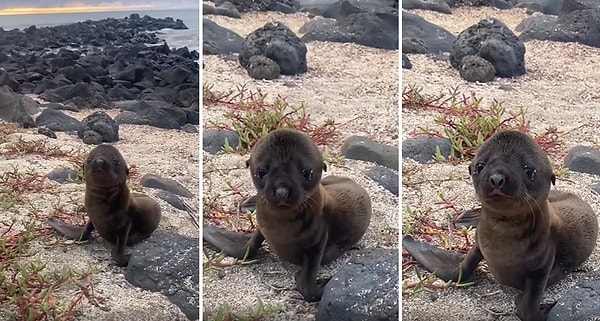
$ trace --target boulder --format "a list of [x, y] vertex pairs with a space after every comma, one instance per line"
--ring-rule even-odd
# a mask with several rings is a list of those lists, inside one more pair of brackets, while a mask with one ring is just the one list
[[414, 14], [403, 11], [402, 14], [402, 33], [403, 39], [410, 38], [420, 39], [423, 43], [427, 53], [431, 53], [450, 52], [456, 37], [451, 33], [445, 29], [427, 21], [423, 18]]
[[244, 42], [244, 38], [232, 31], [226, 28], [220, 26], [214, 22], [206, 18], [203, 18], [203, 53], [208, 55], [213, 54], [224, 54], [239, 53]]
[[579, 10], [562, 15], [555, 19], [551, 17], [547, 18], [536, 17], [535, 20], [524, 21], [519, 27], [523, 30], [519, 37], [522, 41], [535, 40], [542, 40], [562, 42], [575, 42], [594, 47], [600, 48], [600, 8], [595, 9]]
[[247, 68], [251, 57], [257, 55], [262, 55], [271, 59], [276, 62], [279, 66], [281, 74], [288, 75], [294, 75], [303, 73], [307, 71], [306, 53], [307, 53], [306, 45], [286, 26], [279, 22], [266, 23], [267, 24], [248, 35], [243, 43], [239, 57], [239, 61], [242, 67]]
[[525, 47], [522, 41], [503, 23], [496, 19], [485, 19], [461, 32], [454, 43], [450, 55], [450, 62], [453, 67], [460, 70], [462, 67], [461, 62], [465, 56], [476, 55], [490, 62], [494, 67], [496, 71], [496, 76], [509, 78], [525, 74]]

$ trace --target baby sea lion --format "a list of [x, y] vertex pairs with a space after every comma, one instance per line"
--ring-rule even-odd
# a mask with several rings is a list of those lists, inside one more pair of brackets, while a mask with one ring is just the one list
[[329, 176], [322, 179], [322, 171], [326, 171], [326, 165], [318, 148], [306, 134], [290, 129], [280, 129], [272, 132], [257, 142], [252, 151], [250, 159], [245, 163], [250, 170], [254, 186], [257, 190], [256, 203], [257, 230], [250, 236], [207, 225], [203, 225], [203, 240], [230, 256], [240, 259], [255, 257], [263, 241], [266, 240], [270, 248], [281, 259], [302, 266], [296, 276], [296, 287], [306, 301], [319, 301], [325, 284], [317, 282], [317, 275], [320, 264], [328, 264], [358, 242], [368, 227], [372, 211], [370, 198], [366, 190], [349, 178], [334, 176]]
[[98, 231], [99, 235], [109, 242], [114, 245], [110, 254], [118, 266], [127, 266], [130, 256], [125, 254], [125, 246], [137, 243], [150, 236], [160, 223], [161, 211], [159, 204], [151, 198], [143, 194], [131, 193], [126, 183], [129, 172], [127, 165], [121, 154], [113, 145], [99, 145], [90, 151], [83, 166], [86, 186], [85, 197], [85, 209], [90, 219], [85, 228], [74, 226], [49, 218], [48, 223], [59, 233], [70, 239], [79, 240], [89, 240], [94, 229]]
[[404, 237], [403, 244], [406, 249], [420, 264], [443, 280], [461, 281], [470, 279], [479, 262], [483, 259], [498, 282], [522, 290], [516, 301], [516, 314], [523, 321], [541, 321], [547, 319], [547, 315], [540, 310], [540, 304], [545, 288], [556, 283], [578, 267], [589, 257], [596, 244], [598, 233], [598, 220], [592, 208], [579, 197], [571, 193], [550, 190], [555, 178], [548, 158], [532, 138], [518, 131], [504, 131], [496, 134], [483, 144], [469, 167], [477, 198], [482, 204], [481, 208], [470, 212], [470, 220], [476, 224], [475, 245], [463, 256], [416, 241], [409, 236]]

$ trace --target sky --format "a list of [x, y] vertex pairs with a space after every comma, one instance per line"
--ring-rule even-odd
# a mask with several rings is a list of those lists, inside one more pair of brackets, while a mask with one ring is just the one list
[[199, 1], [195, 0], [129, 0], [125, 1], [105, 0], [81, 0], [77, 1], [69, 0], [0, 0], [0, 15], [18, 14], [47, 13], [87, 12], [109, 11], [128, 10], [151, 10], [155, 9], [159, 10], [164, 9], [172, 10], [177, 9], [199, 8]]

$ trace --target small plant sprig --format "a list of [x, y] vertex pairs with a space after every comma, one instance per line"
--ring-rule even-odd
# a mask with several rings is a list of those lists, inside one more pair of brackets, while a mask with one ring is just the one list
[[73, 157], [72, 152], [62, 150], [59, 146], [52, 146], [48, 144], [46, 140], [26, 140], [21, 137], [18, 137], [15, 142], [8, 143], [4, 148], [3, 154], [15, 156], [19, 156], [27, 154], [35, 154], [43, 156], [44, 158], [59, 157], [69, 158]]
[[255, 213], [251, 212], [243, 212], [240, 207], [226, 207], [221, 205], [221, 199], [226, 196], [234, 196], [241, 200], [245, 200], [249, 198], [248, 194], [242, 190], [241, 186], [234, 186], [231, 182], [227, 182], [228, 188], [225, 192], [230, 192], [226, 195], [222, 195], [218, 197], [213, 197], [205, 195], [203, 197], [203, 217], [209, 221], [218, 222], [220, 225], [224, 223], [233, 230], [250, 233], [250, 232], [254, 231], [256, 226], [254, 221]]
[[[92, 299], [92, 290], [91, 275], [96, 272], [92, 268], [82, 273], [77, 273], [66, 267], [57, 272], [50, 272], [46, 270], [46, 266], [43, 262], [32, 258], [36, 253], [30, 249], [31, 242], [38, 237], [40, 230], [35, 223], [22, 222], [24, 230], [16, 230], [17, 221], [13, 219], [12, 223], [0, 227], [0, 312], [11, 320], [69, 320], [73, 318], [75, 308], [85, 297]], [[55, 292], [68, 285], [79, 288], [78, 294], [70, 301], [65, 301], [58, 298]]]
[[269, 101], [266, 94], [261, 93], [260, 90], [254, 92], [241, 85], [237, 86], [235, 90], [231, 90], [227, 92], [219, 92], [213, 89], [212, 85], [203, 83], [203, 103], [211, 105], [221, 105], [228, 108], [224, 115], [228, 122], [210, 122], [210, 128], [234, 130], [238, 133], [241, 143], [237, 149], [248, 150], [255, 144], [257, 140], [266, 135], [271, 131], [281, 128], [292, 128], [307, 133], [318, 146], [339, 145], [340, 135], [338, 128], [339, 124], [332, 120], [328, 120], [317, 126], [306, 111], [306, 106], [303, 102], [297, 107], [293, 107], [282, 97], [275, 97], [273, 101]]
[[[473, 158], [476, 150], [486, 140], [499, 131], [512, 129], [531, 134], [545, 152], [550, 156], [559, 156], [562, 146], [561, 133], [554, 127], [547, 128], [545, 132], [536, 135], [531, 133], [530, 123], [526, 118], [526, 109], [522, 108], [516, 113], [508, 112], [501, 102], [494, 100], [487, 106], [483, 106], [483, 99], [478, 97], [473, 92], [469, 95], [460, 94], [457, 87], [450, 88], [447, 94], [430, 95], [422, 93], [422, 88], [409, 84], [403, 88], [402, 100], [402, 108], [412, 110], [428, 110], [440, 113], [435, 119], [435, 123], [441, 127], [442, 131], [420, 128], [413, 130], [412, 135], [425, 135], [439, 137], [445, 137], [451, 140], [452, 148], [450, 161]], [[441, 155], [436, 155], [436, 160], [442, 161]]]
[[0, 208], [9, 209], [18, 204], [22, 204], [25, 200], [26, 195], [30, 193], [40, 193], [45, 187], [45, 178], [32, 170], [25, 172], [19, 171], [17, 167], [13, 165], [12, 170], [3, 172], [0, 176]]

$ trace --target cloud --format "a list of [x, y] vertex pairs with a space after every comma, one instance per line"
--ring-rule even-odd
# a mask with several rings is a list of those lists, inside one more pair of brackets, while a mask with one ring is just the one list
[[170, 1], [162, 0], [153, 0], [141, 1], [143, 0], [125, 1], [97, 0], [81, 0], [77, 1], [69, 0], [2, 0], [0, 3], [0, 10], [7, 9], [32, 8], [63, 8], [74, 7], [123, 8], [123, 9], [142, 6], [149, 9], [180, 9], [199, 8], [199, 2], [194, 0], [174, 0]]

